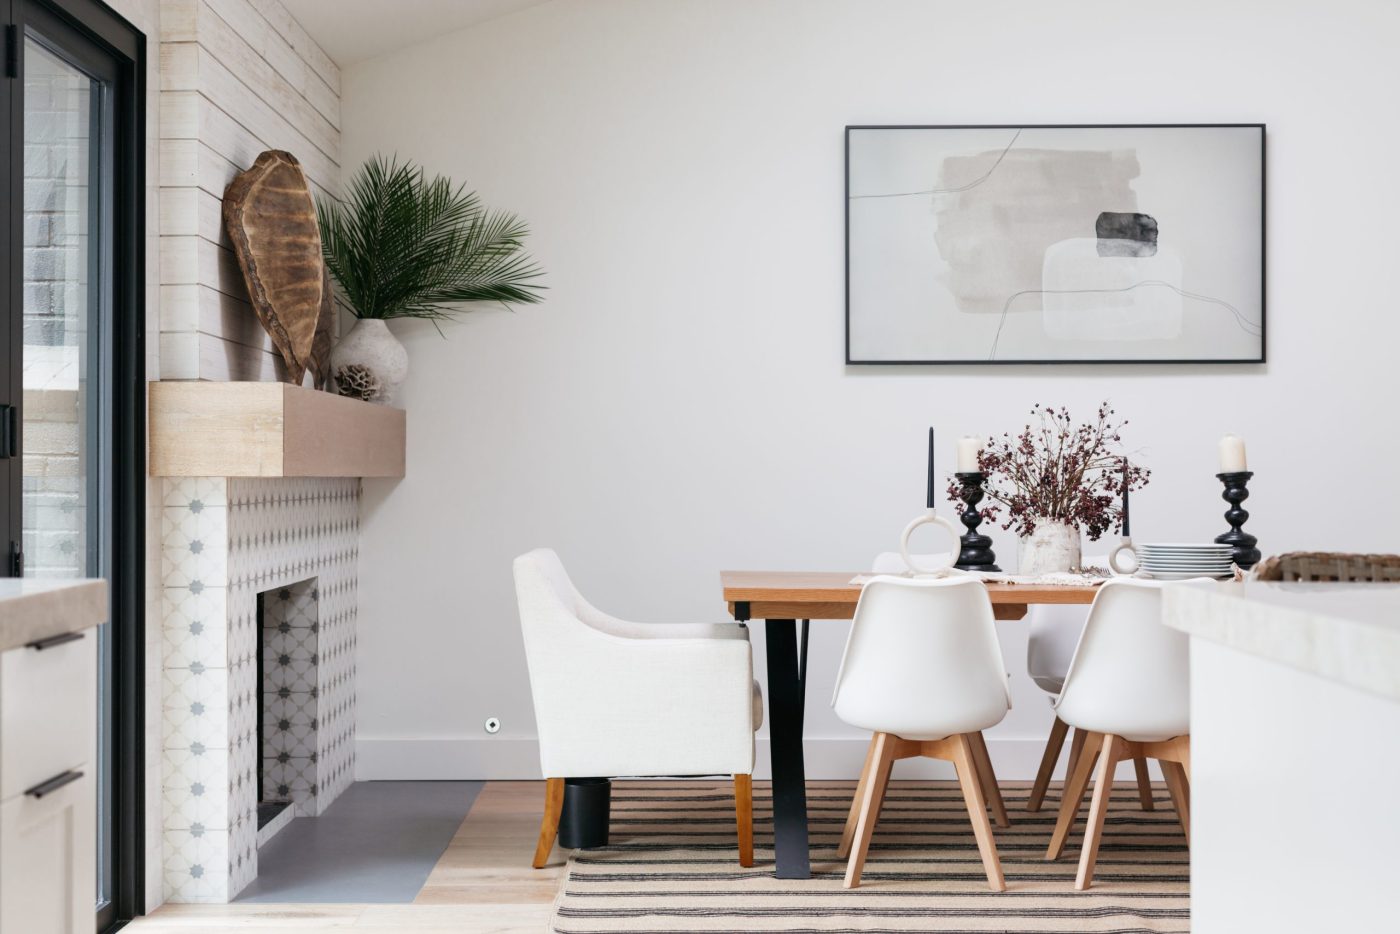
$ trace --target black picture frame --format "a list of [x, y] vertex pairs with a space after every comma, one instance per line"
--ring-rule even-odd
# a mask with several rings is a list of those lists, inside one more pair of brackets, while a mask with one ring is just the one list
[[[850, 124], [845, 126], [843, 136], [844, 320], [844, 361], [847, 366], [936, 366], [953, 367], [976, 366], [1109, 366], [1118, 365], [1177, 366], [1267, 364], [1267, 125], [1261, 121], [1232, 123], [1086, 124], [1044, 124], [1026, 123], [994, 124]], [[1260, 319], [1259, 352], [1257, 356], [1236, 358], [1046, 359], [857, 359], [853, 357], [851, 343], [852, 297], [851, 266], [851, 135], [857, 131], [1025, 129], [1223, 129], [1258, 129], [1260, 204], [1259, 229], [1260, 269]]]

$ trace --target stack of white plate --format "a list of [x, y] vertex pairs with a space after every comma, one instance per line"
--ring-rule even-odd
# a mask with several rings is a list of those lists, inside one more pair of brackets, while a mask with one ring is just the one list
[[1150, 543], [1133, 546], [1140, 569], [1146, 575], [1157, 579], [1176, 580], [1197, 577], [1226, 577], [1232, 573], [1232, 545], [1220, 544]]

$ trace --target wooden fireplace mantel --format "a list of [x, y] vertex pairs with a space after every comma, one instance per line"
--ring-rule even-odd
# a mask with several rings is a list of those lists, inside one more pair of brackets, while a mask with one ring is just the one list
[[151, 476], [268, 477], [404, 477], [405, 471], [406, 414], [403, 410], [278, 382], [159, 381], [149, 384], [148, 467]]

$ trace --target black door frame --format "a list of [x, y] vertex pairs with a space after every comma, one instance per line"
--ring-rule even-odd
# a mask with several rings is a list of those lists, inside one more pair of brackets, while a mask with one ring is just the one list
[[[0, 146], [0, 171], [7, 193], [6, 223], [0, 223], [0, 261], [10, 313], [0, 317], [0, 360], [10, 374], [0, 382], [0, 401], [14, 406], [16, 442], [22, 424], [22, 192], [23, 84], [24, 35], [28, 26], [62, 46], [64, 53], [93, 72], [111, 76], [112, 172], [102, 180], [111, 188], [111, 305], [107, 317], [110, 412], [110, 573], [111, 721], [107, 738], [111, 755], [111, 822], [105, 837], [112, 874], [111, 901], [96, 918], [97, 930], [114, 929], [144, 911], [145, 857], [144, 732], [145, 493], [146, 475], [145, 432], [146, 36], [99, 0], [0, 0], [5, 18], [5, 91], [0, 92], [0, 124], [9, 129], [10, 146]], [[9, 541], [21, 541], [21, 460], [16, 457], [0, 464], [0, 529]], [[21, 571], [5, 562], [0, 575]]]

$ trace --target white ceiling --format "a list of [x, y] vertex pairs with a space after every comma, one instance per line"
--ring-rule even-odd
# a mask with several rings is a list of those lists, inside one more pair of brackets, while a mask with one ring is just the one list
[[343, 67], [402, 48], [441, 34], [457, 30], [542, 3], [548, 0], [282, 0], [283, 5], [331, 58]]

